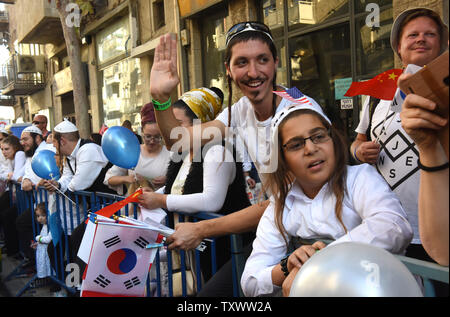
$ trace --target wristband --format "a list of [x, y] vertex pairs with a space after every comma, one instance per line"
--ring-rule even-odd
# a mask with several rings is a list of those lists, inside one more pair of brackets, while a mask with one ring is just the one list
[[157, 101], [152, 98], [152, 102], [155, 110], [156, 110], [160, 111], [168, 109], [171, 105], [171, 99], [169, 96], [169, 98], [166, 102], [162, 103], [161, 103]]
[[290, 255], [289, 253], [288, 255], [283, 258], [280, 262], [281, 269], [284, 274], [285, 277], [286, 275], [286, 278], [289, 274], [289, 271], [287, 267], [287, 262]]
[[422, 170], [429, 172], [433, 172], [443, 170], [447, 168], [449, 168], [449, 162], [447, 162], [441, 165], [432, 167], [428, 167], [421, 164], [420, 159], [421, 158], [418, 158], [417, 163], [418, 167]]
[[359, 159], [356, 154], [356, 151], [358, 147], [355, 147], [353, 155], [356, 160], [360, 163], [365, 163], [360, 160]]

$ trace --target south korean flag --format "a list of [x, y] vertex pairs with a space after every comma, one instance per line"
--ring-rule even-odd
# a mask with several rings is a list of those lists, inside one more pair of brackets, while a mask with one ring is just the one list
[[82, 297], [99, 296], [127, 296], [140, 297], [145, 295], [145, 288], [149, 270], [157, 251], [155, 248], [149, 249], [145, 248], [149, 244], [159, 242], [161, 236], [157, 232], [133, 225], [117, 223], [97, 222], [96, 228], [85, 276], [82, 284], [81, 293]]

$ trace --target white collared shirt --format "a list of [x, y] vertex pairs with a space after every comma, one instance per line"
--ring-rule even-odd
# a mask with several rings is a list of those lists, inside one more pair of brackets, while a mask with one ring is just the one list
[[106, 166], [108, 162], [108, 160], [104, 154], [101, 147], [94, 143], [88, 143], [80, 147], [81, 139], [79, 139], [74, 149], [70, 156], [67, 157], [73, 170], [74, 174], [73, 174], [65, 160], [64, 165], [63, 174], [58, 182], [60, 183], [62, 192], [69, 190], [73, 192], [87, 189], [92, 185], [98, 176], [102, 168]]
[[24, 175], [23, 176], [23, 180], [28, 179], [31, 181], [33, 185], [34, 185], [38, 184], [41, 179], [40, 177], [36, 175], [32, 169], [31, 164], [32, 158], [36, 155], [41, 151], [44, 150], [48, 150], [52, 151], [56, 153], [56, 149], [52, 144], [48, 144], [44, 141], [42, 141], [37, 148], [34, 153], [33, 157], [27, 157], [26, 159]]
[[[347, 234], [335, 215], [335, 205], [336, 199], [326, 183], [314, 199], [308, 198], [296, 183], [288, 194], [283, 212], [282, 222], [289, 235], [288, 240], [293, 236], [305, 239], [325, 238], [335, 240], [332, 244], [349, 241], [362, 242], [374, 245], [396, 254], [402, 254], [414, 235], [412, 229], [406, 218], [406, 215], [395, 193], [392, 192], [387, 184], [374, 167], [367, 164], [355, 166], [348, 166], [346, 183], [347, 189], [343, 204], [342, 219], [347, 229]], [[287, 253], [287, 247], [275, 223], [274, 201], [271, 197], [271, 202], [265, 211], [259, 223], [252, 253], [248, 259], [241, 280], [241, 286], [246, 296], [270, 295], [281, 289], [272, 284], [271, 271]]]

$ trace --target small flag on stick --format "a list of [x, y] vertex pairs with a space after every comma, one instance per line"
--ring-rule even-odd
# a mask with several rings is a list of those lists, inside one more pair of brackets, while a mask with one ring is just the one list
[[352, 82], [351, 86], [347, 91], [344, 96], [351, 97], [358, 95], [367, 95], [376, 98], [384, 100], [391, 100], [394, 96], [397, 89], [397, 82], [398, 78], [402, 73], [403, 69], [391, 69], [380, 74], [369, 80], [361, 82]]
[[298, 104], [311, 104], [307, 97], [302, 93], [300, 92], [298, 88], [294, 87], [293, 87], [283, 91], [274, 91], [272, 92], [281, 97]]
[[107, 131], [108, 128], [109, 127], [104, 124], [102, 124], [100, 131], [99, 129], [99, 134], [102, 135]]

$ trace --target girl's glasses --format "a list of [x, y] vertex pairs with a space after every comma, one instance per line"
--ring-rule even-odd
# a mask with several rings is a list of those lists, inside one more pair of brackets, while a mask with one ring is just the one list
[[161, 136], [157, 136], [147, 135], [144, 134], [144, 139], [148, 141], [160, 142], [162, 139], [162, 137]]
[[308, 139], [314, 144], [318, 144], [323, 143], [329, 140], [330, 140], [330, 129], [326, 129], [328, 130], [321, 130], [318, 132], [306, 138], [300, 138], [300, 137], [292, 139], [282, 146], [286, 151], [290, 152], [297, 151], [304, 148]]
[[241, 33], [247, 31], [254, 31], [261, 32], [265, 34], [273, 41], [270, 30], [267, 26], [259, 22], [243, 22], [235, 25], [231, 27], [227, 33], [226, 38], [226, 45], [227, 47], [232, 38]]

